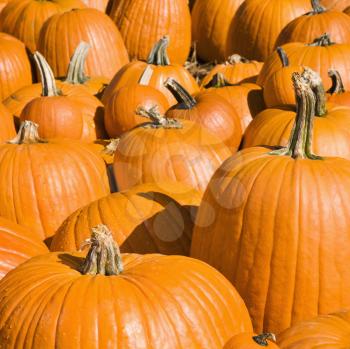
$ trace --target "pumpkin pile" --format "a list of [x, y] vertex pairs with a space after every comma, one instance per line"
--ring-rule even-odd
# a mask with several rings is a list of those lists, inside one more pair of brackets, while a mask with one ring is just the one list
[[273, 349], [350, 349], [350, 49], [350, 0], [0, 0], [0, 349], [257, 349], [265, 347]]

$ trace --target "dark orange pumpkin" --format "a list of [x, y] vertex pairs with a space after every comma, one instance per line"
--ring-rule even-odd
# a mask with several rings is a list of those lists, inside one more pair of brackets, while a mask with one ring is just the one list
[[274, 334], [268, 333], [264, 333], [260, 335], [256, 335], [249, 333], [241, 333], [236, 335], [227, 343], [225, 345], [223, 349], [262, 349], [266, 347], [270, 349], [280, 349], [275, 343], [276, 339]]
[[345, 90], [342, 80], [341, 76], [337, 70], [330, 69], [329, 72], [329, 76], [332, 80], [332, 84], [331, 88], [326, 92], [328, 93], [327, 100], [328, 102], [346, 106], [350, 108], [350, 92]]

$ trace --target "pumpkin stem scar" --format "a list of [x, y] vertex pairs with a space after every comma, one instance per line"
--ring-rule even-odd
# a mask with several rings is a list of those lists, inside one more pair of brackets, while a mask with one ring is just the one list
[[220, 88], [230, 86], [239, 86], [239, 84], [234, 85], [234, 84], [229, 83], [226, 79], [223, 73], [222, 73], [219, 72], [215, 74], [208, 84], [204, 86], [206, 89], [211, 88]]
[[276, 50], [281, 62], [283, 67], [288, 67], [290, 63], [289, 64], [289, 59], [285, 51], [282, 47], [277, 47], [277, 49]]
[[333, 95], [334, 94], [340, 94], [345, 92], [345, 90], [342, 79], [339, 72], [337, 70], [331, 69], [329, 70], [328, 71], [328, 75], [331, 79], [332, 81], [332, 85], [331, 87], [327, 92]]
[[15, 138], [11, 140], [10, 140], [6, 143], [13, 144], [30, 144], [43, 143], [47, 143], [47, 141], [39, 137], [38, 130], [39, 125], [31, 121], [26, 120], [21, 123], [19, 130]]
[[91, 45], [87, 43], [82, 41], [76, 48], [72, 57], [69, 64], [66, 79], [63, 81], [70, 84], [83, 84], [90, 79], [85, 75], [84, 68], [87, 56]]
[[161, 38], [153, 47], [147, 60], [147, 63], [150, 64], [161, 66], [165, 66], [170, 65], [170, 61], [168, 56], [167, 54], [167, 50], [169, 43], [169, 36], [166, 35]]
[[197, 103], [196, 101], [184, 87], [179, 84], [176, 80], [172, 78], [168, 78], [165, 82], [164, 85], [172, 94], [175, 98], [179, 104], [180, 104], [186, 109], [192, 109]]
[[114, 275], [118, 275], [123, 272], [123, 266], [119, 247], [114, 240], [111, 232], [108, 227], [102, 224], [100, 224], [93, 228], [92, 229], [92, 233], [90, 238], [84, 242], [81, 247], [90, 246], [89, 250], [83, 264], [82, 263], [81, 270], [82, 274], [87, 275], [104, 275], [109, 276]]
[[232, 65], [240, 63], [248, 63], [252, 62], [248, 59], [239, 55], [240, 54], [234, 54], [230, 56], [229, 56], [227, 60], [228, 61], [224, 63], [226, 64], [230, 64]]
[[114, 153], [115, 153], [120, 141], [120, 138], [114, 138], [116, 139], [111, 139], [110, 143], [103, 149], [103, 153], [107, 154], [108, 155], [114, 155]]
[[136, 110], [136, 114], [149, 119], [151, 120], [151, 123], [144, 125], [142, 125], [142, 127], [153, 128], [176, 129], [181, 129], [183, 126], [181, 122], [175, 119], [168, 118], [160, 114], [158, 110], [158, 105], [157, 107], [156, 105], [148, 109], [143, 108], [145, 107], [140, 107]]
[[276, 336], [272, 333], [265, 333], [255, 336], [252, 337], [253, 339], [258, 345], [263, 346], [268, 346], [268, 344], [267, 340], [273, 341], [276, 342]]

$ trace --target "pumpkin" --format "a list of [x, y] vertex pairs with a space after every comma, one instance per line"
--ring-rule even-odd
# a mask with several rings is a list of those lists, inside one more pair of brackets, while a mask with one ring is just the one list
[[[350, 45], [333, 43], [328, 34], [326, 34], [314, 40], [314, 42], [310, 44], [296, 43], [290, 43], [282, 46], [289, 59], [290, 65], [295, 66], [307, 66], [319, 73], [323, 82], [324, 80], [326, 90], [331, 87], [331, 82], [328, 77], [328, 70], [336, 68], [343, 78], [343, 82], [346, 89], [350, 89], [350, 75], [348, 79], [350, 68], [350, 63], [347, 58], [350, 54]], [[278, 70], [283, 66], [277, 52], [274, 52], [265, 62], [257, 79], [257, 84], [265, 88], [266, 83], [270, 78], [272, 74]]]
[[229, 32], [226, 51], [227, 56], [233, 53], [237, 53], [249, 59], [260, 61], [265, 61], [268, 56], [273, 52], [276, 40], [282, 29], [290, 22], [294, 19], [302, 15], [310, 10], [310, 0], [266, 0], [262, 6], [261, 0], [245, 0], [237, 11], [232, 25]]
[[6, 219], [0, 217], [0, 236], [1, 240], [0, 249], [0, 257], [1, 261], [0, 268], [0, 279], [4, 277], [8, 272], [31, 257], [49, 252], [46, 246], [39, 237], [34, 235], [31, 230], [14, 223]]
[[332, 79], [332, 84], [331, 88], [327, 91], [328, 95], [328, 99], [327, 97], [328, 102], [346, 106], [350, 108], [350, 95], [349, 91], [345, 91], [341, 76], [337, 70], [330, 69], [328, 73], [330, 78]]
[[347, 8], [346, 7], [350, 6], [350, 1], [348, 0], [321, 0], [321, 5], [325, 7], [327, 9], [332, 10], [343, 11]]
[[[317, 100], [315, 113], [314, 126], [313, 148], [318, 155], [325, 156], [338, 156], [346, 158], [350, 160], [350, 107], [326, 104], [326, 97], [322, 83], [317, 74], [306, 67], [303, 75], [307, 78], [312, 80], [312, 84], [315, 91]], [[292, 129], [295, 116], [295, 110], [293, 106], [287, 107], [266, 109], [255, 117], [245, 132], [243, 143], [244, 148], [260, 145], [275, 146], [286, 146], [288, 142], [288, 138]]]
[[313, 319], [308, 320], [295, 325], [280, 334], [277, 339], [281, 349], [316, 349], [321, 348], [344, 349], [350, 347], [350, 311], [346, 310], [327, 315], [322, 315]]
[[205, 77], [202, 82], [202, 86], [207, 85], [217, 73], [222, 73], [230, 84], [237, 84], [245, 82], [252, 82], [254, 83], [263, 65], [263, 62], [251, 61], [239, 55], [235, 54], [231, 55], [225, 63], [216, 65]]
[[148, 85], [157, 89], [165, 95], [170, 105], [176, 104], [176, 100], [170, 92], [165, 88], [164, 83], [169, 77], [174, 78], [192, 94], [198, 93], [199, 88], [195, 80], [185, 68], [177, 64], [171, 64], [167, 53], [167, 49], [169, 42], [169, 37], [165, 36], [155, 44], [148, 58], [147, 63], [139, 61], [134, 61], [123, 67], [114, 77], [111, 82], [106, 88], [102, 97], [102, 102], [106, 105], [110, 97], [114, 92], [127, 85], [136, 84], [144, 73], [149, 65], [152, 69], [152, 75], [149, 80]]
[[112, 0], [112, 6], [109, 14], [119, 29], [124, 40], [130, 59], [134, 59], [146, 61], [151, 50], [155, 42], [165, 35], [169, 35], [170, 43], [168, 49], [169, 59], [174, 63], [183, 65], [189, 55], [191, 42], [191, 18], [187, 0], [148, 0], [146, 7], [143, 0]]
[[40, 31], [44, 23], [52, 16], [72, 9], [85, 7], [83, 3], [79, 0], [39, 0], [12, 0], [7, 5], [0, 13], [0, 31], [13, 35], [20, 40], [33, 52], [37, 50]]
[[298, 112], [292, 134], [286, 148], [274, 149], [263, 147], [247, 148], [226, 160], [212, 177], [204, 194], [196, 219], [191, 248], [191, 256], [207, 262], [224, 274], [235, 286], [247, 305], [256, 333], [267, 332], [279, 333], [294, 324], [323, 313], [328, 313], [344, 307], [350, 307], [350, 271], [348, 267], [350, 252], [350, 217], [347, 203], [350, 199], [350, 161], [342, 158], [321, 158], [312, 153], [312, 134], [315, 98], [308, 81], [295, 72], [294, 79], [298, 108]]
[[197, 0], [191, 12], [192, 22], [192, 29], [193, 41], [197, 43], [196, 48], [197, 48], [198, 56], [205, 61], [217, 61], [222, 62], [227, 58], [226, 49], [226, 42], [230, 39], [228, 35], [229, 29], [237, 11], [243, 0], [223, 0], [219, 1], [213, 0]]
[[320, 5], [320, 0], [311, 0], [313, 10], [295, 19], [286, 26], [281, 32], [276, 42], [276, 47], [291, 42], [302, 42], [307, 43], [326, 32], [330, 35], [335, 42], [339, 44], [343, 43], [346, 44], [350, 44], [350, 17], [343, 13], [338, 11], [329, 11]]
[[221, 349], [226, 341], [233, 335], [242, 331], [251, 331], [251, 322], [244, 303], [236, 291], [224, 277], [213, 268], [200, 261], [181, 256], [165, 256], [157, 254], [140, 255], [136, 254], [121, 254], [107, 227], [102, 225], [94, 228], [90, 239], [85, 243], [91, 246], [86, 257], [81, 253], [56, 252], [32, 258], [5, 276], [0, 285], [0, 341], [4, 349], [19, 347], [30, 349], [53, 349], [74, 348], [79, 349], [122, 348], [126, 349], [145, 348], [163, 349], [168, 348], [189, 349], [206, 348]]
[[274, 72], [265, 83], [263, 91], [264, 100], [266, 107], [271, 108], [276, 106], [287, 105], [295, 105], [295, 97], [294, 90], [291, 77], [294, 72], [302, 72], [302, 67], [290, 65], [288, 57], [286, 53], [282, 47], [278, 47], [277, 52], [280, 58], [282, 63], [282, 67]]
[[224, 145], [219, 138], [196, 123], [186, 120], [169, 119], [159, 114], [153, 107], [151, 110], [139, 110], [140, 114], [145, 116], [146, 122], [148, 117], [150, 121], [122, 135], [114, 156], [114, 170], [117, 187], [121, 190], [126, 190], [137, 184], [148, 183], [154, 183], [166, 181], [175, 181], [192, 187], [202, 192], [204, 191], [211, 176], [221, 163], [232, 154], [228, 147]]
[[111, 194], [77, 210], [64, 221], [54, 236], [50, 247], [51, 251], [73, 251], [78, 250], [82, 244], [89, 236], [89, 230], [99, 224], [104, 224], [109, 227], [122, 252], [145, 254], [146, 253], [156, 253], [176, 255], [188, 255], [189, 253], [194, 218], [201, 199], [200, 193], [193, 189], [175, 182], [159, 183], [142, 184], [125, 191]]
[[147, 80], [149, 76], [148, 72], [153, 73], [151, 68], [145, 71], [138, 84], [134, 84], [123, 87], [112, 94], [107, 103], [104, 117], [105, 127], [110, 138], [120, 137], [125, 132], [145, 122], [145, 119], [137, 114], [138, 108], [142, 107], [148, 109], [157, 106], [160, 113], [164, 114], [169, 106], [168, 101], [162, 93], [153, 87], [149, 86]]
[[170, 78], [165, 82], [165, 86], [172, 92], [178, 103], [167, 111], [166, 116], [170, 118], [190, 120], [197, 123], [210, 132], [217, 135], [227, 146], [232, 152], [236, 152], [242, 140], [242, 129], [239, 116], [234, 109], [226, 99], [216, 94], [209, 91], [204, 91], [196, 95], [195, 99], [175, 80]]
[[15, 137], [16, 133], [13, 116], [11, 114], [7, 109], [1, 102], [0, 105], [0, 125], [1, 123], [0, 132], [0, 143], [6, 142], [8, 140]]
[[121, 67], [129, 62], [128, 55], [122, 38], [118, 29], [110, 18], [100, 11], [90, 8], [78, 9], [52, 16], [41, 29], [38, 45], [38, 50], [48, 61], [53, 70], [55, 77], [60, 77], [64, 76], [68, 65], [76, 47], [81, 41], [85, 41], [91, 45], [90, 53], [86, 61], [86, 74], [89, 76], [101, 76], [111, 79], [114, 75]]
[[8, 1], [9, 0], [0, 0], [0, 14], [2, 10], [2, 9], [7, 5]]
[[266, 347], [273, 349], [280, 349], [275, 343], [276, 339], [275, 335], [268, 333], [264, 333], [260, 335], [253, 335], [250, 333], [240, 333], [231, 338], [229, 342], [227, 342], [223, 349], [260, 349]]
[[261, 87], [252, 83], [230, 84], [222, 73], [217, 73], [205, 87], [207, 89], [212, 93], [218, 94], [223, 97], [232, 105], [240, 119], [242, 130], [244, 131], [252, 120], [254, 116], [265, 108], [262, 91]]
[[21, 126], [16, 138], [6, 144], [0, 145], [0, 168], [1, 180], [0, 185], [2, 189], [0, 193], [0, 215], [29, 228], [43, 239], [51, 237], [64, 219], [78, 208], [109, 193], [108, 182], [104, 162], [87, 146], [79, 142], [54, 140], [44, 141], [38, 135], [37, 125], [29, 121], [24, 121]]
[[107, 5], [108, 7], [109, 0], [82, 0], [82, 2], [84, 2], [87, 7], [94, 8], [99, 10], [103, 12], [105, 12], [107, 9]]
[[18, 40], [10, 35], [4, 33], [0, 33], [0, 72], [1, 70], [0, 79], [0, 102], [6, 98], [12, 93], [21, 88], [32, 83], [32, 79], [31, 66], [25, 50], [25, 46]]

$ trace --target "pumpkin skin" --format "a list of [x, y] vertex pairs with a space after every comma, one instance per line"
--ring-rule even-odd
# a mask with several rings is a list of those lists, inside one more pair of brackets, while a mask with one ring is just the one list
[[331, 10], [344, 11], [349, 5], [350, 7], [350, 1], [348, 0], [321, 0], [321, 5], [323, 5], [326, 9]]
[[[223, 349], [261, 349], [267, 347], [270, 349], [279, 349], [279, 345], [278, 347], [274, 342], [269, 339], [261, 341], [260, 337], [261, 338], [264, 338], [264, 334], [259, 336], [249, 333], [240, 333], [231, 338], [229, 342], [226, 343]], [[274, 335], [268, 334], [266, 334], [267, 338]], [[256, 338], [256, 340], [253, 339]]]
[[268, 56], [273, 52], [276, 40], [280, 32], [289, 22], [298, 17], [311, 10], [310, 0], [265, 0], [263, 8], [260, 0], [245, 0], [237, 11], [233, 24], [230, 28], [229, 37], [226, 50], [227, 56], [233, 53], [237, 53], [249, 59], [260, 61], [265, 61]]
[[229, 39], [228, 35], [230, 26], [239, 7], [244, 0], [224, 0], [220, 1], [212, 0], [197, 0], [191, 12], [192, 22], [192, 31], [193, 41], [196, 42], [196, 47], [198, 55], [203, 61], [217, 61], [222, 62], [227, 58], [226, 49], [226, 44]]
[[[350, 306], [350, 273], [347, 267], [350, 250], [350, 236], [349, 231], [350, 215], [346, 204], [350, 198], [350, 161], [342, 158], [327, 158], [311, 160], [310, 158], [272, 155], [270, 148], [254, 147], [245, 149], [225, 161], [212, 178], [203, 197], [196, 219], [196, 224], [193, 234], [191, 250], [191, 256], [207, 262], [224, 274], [235, 286], [245, 301], [253, 321], [254, 330], [258, 333], [264, 331], [278, 333], [292, 325], [323, 313], [327, 313]], [[314, 98], [312, 92], [308, 90], [308, 98]], [[341, 240], [341, 249], [337, 246]], [[305, 137], [305, 141], [311, 141]]]
[[91, 45], [90, 53], [86, 61], [86, 74], [90, 76], [101, 76], [111, 79], [114, 75], [121, 67], [129, 62], [128, 55], [122, 38], [118, 29], [109, 17], [100, 11], [90, 8], [79, 9], [52, 16], [45, 24], [40, 32], [38, 47], [38, 51], [46, 58], [56, 77], [60, 77], [65, 76], [67, 67], [76, 47], [81, 41], [85, 41]]
[[97, 9], [103, 12], [106, 12], [107, 7], [109, 2], [109, 0], [82, 0], [83, 3], [88, 7]]
[[[78, 349], [123, 348], [127, 349], [144, 348], [165, 349], [163, 348], [198, 349], [206, 348], [220, 349], [231, 336], [242, 331], [251, 331], [251, 322], [244, 303], [236, 291], [224, 277], [213, 268], [200, 261], [181, 256], [164, 256], [156, 254], [141, 255], [133, 254], [118, 254], [118, 261], [124, 268], [118, 275], [81, 274], [80, 270], [85, 263], [82, 253], [50, 253], [45, 255], [33, 258], [8, 274], [2, 281], [0, 288], [0, 340], [4, 349], [19, 347], [31, 349], [37, 348], [52, 349], [74, 348]], [[20, 306], [18, 299], [29, 300]], [[76, 324], [72, 327], [72, 318], [76, 318]], [[56, 320], [48, 322], [48, 318]]]
[[[113, 78], [110, 84], [106, 88], [102, 97], [102, 102], [106, 105], [111, 95], [118, 90], [125, 86], [138, 83], [148, 67], [152, 67], [152, 74], [149, 80], [148, 85], [155, 88], [164, 94], [168, 101], [169, 105], [173, 105], [177, 103], [176, 100], [163, 84], [168, 78], [172, 77], [188, 90], [192, 95], [199, 92], [199, 87], [192, 75], [182, 66], [177, 64], [170, 64], [169, 59], [166, 53], [166, 48], [170, 38], [164, 37], [153, 48], [156, 52], [153, 58], [151, 54], [148, 60], [149, 64], [141, 61], [134, 61], [124, 66]], [[161, 59], [158, 59], [159, 55]]]
[[2, 188], [0, 195], [0, 216], [7, 218], [17, 223], [28, 227], [43, 239], [52, 236], [64, 219], [78, 208], [109, 193], [108, 181], [104, 162], [93, 150], [81, 143], [71, 141], [51, 140], [47, 143], [41, 143], [37, 135], [37, 131], [33, 130], [33, 123], [26, 121], [20, 130], [19, 135], [35, 132], [33, 138], [29, 137], [28, 141], [34, 144], [4, 144], [0, 146], [0, 167], [1, 179], [0, 184]]
[[20, 40], [33, 52], [37, 50], [40, 31], [44, 23], [52, 16], [58, 13], [62, 13], [70, 10], [74, 8], [83, 8], [86, 6], [79, 0], [56, 0], [52, 1], [48, 0], [39, 1], [35, 0], [12, 0], [2, 11], [0, 15], [0, 31], [13, 35]]
[[1, 239], [0, 250], [0, 257], [1, 261], [0, 268], [0, 279], [4, 277], [7, 273], [28, 259], [34, 256], [47, 253], [48, 251], [46, 246], [31, 230], [21, 226], [1, 217], [0, 218], [0, 235]]
[[344, 310], [345, 311], [328, 315], [324, 315], [301, 323], [293, 326], [280, 334], [277, 339], [281, 349], [319, 349], [323, 348], [342, 349], [350, 347], [350, 311]]
[[170, 41], [168, 52], [171, 62], [182, 65], [186, 62], [188, 56], [190, 51], [191, 39], [191, 17], [187, 0], [175, 0], [171, 1], [165, 0], [148, 0], [146, 7], [143, 0], [114, 0], [109, 14], [120, 30], [131, 60], [142, 60], [146, 61], [151, 50], [155, 42], [165, 35], [169, 35]]
[[0, 33], [0, 71], [2, 72], [0, 76], [0, 99], [1, 101], [8, 97], [12, 93], [21, 88], [32, 83], [32, 77], [31, 66], [24, 45], [18, 40], [12, 36], [4, 33]]
[[342, 80], [342, 79], [338, 71], [334, 70], [329, 70], [329, 75], [332, 80], [332, 87], [326, 92], [328, 93], [327, 98], [328, 102], [336, 104], [345, 106], [350, 107], [350, 92], [345, 90]]
[[6, 142], [7, 141], [15, 137], [16, 133], [14, 122], [14, 120], [11, 114], [5, 106], [1, 103], [0, 104], [0, 120], [1, 124], [0, 131], [0, 143]]
[[200, 203], [201, 197], [200, 193], [193, 189], [175, 182], [155, 183], [144, 184], [134, 187], [127, 191], [112, 194], [98, 200], [76, 211], [65, 220], [54, 236], [50, 247], [51, 251], [78, 251], [85, 240], [89, 237], [89, 233], [93, 227], [99, 224], [104, 224], [109, 227], [122, 252], [143, 254], [150, 253], [158, 253], [172, 255], [188, 255], [190, 247], [194, 214]]

